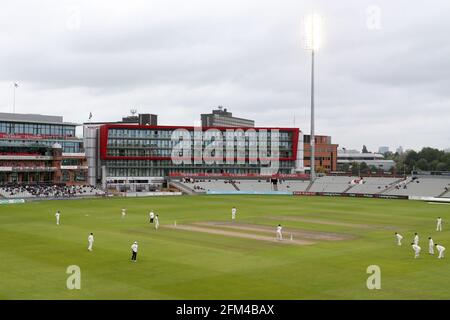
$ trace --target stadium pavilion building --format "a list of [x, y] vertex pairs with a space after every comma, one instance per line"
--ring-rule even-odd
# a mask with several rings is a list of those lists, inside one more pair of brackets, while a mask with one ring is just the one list
[[[222, 174], [241, 175], [270, 175], [274, 173], [263, 158], [255, 160], [252, 156], [251, 146], [254, 141], [250, 132], [258, 134], [267, 132], [267, 154], [271, 155], [271, 132], [276, 132], [278, 143], [279, 159], [276, 174], [291, 175], [308, 172], [310, 159], [309, 136], [304, 134], [297, 128], [228, 127], [220, 127], [166, 126], [157, 124], [156, 120], [149, 124], [140, 119], [147, 119], [148, 115], [132, 116], [117, 122], [107, 122], [85, 123], [83, 130], [85, 152], [88, 166], [88, 183], [94, 185], [102, 184], [103, 188], [114, 187], [118, 189], [129, 188], [133, 191], [146, 191], [151, 190], [152, 186], [162, 183], [167, 177], [175, 175], [186, 175], [205, 174], [218, 175]], [[195, 161], [195, 148], [200, 143], [200, 148], [203, 152], [212, 144], [217, 144], [220, 139], [220, 145], [226, 147], [228, 134], [242, 134], [244, 149], [241, 160], [228, 163], [224, 151], [221, 163], [209, 163], [206, 158], [201, 161]], [[318, 135], [316, 139], [316, 167], [325, 172], [336, 170], [337, 152], [337, 145], [331, 143], [331, 137]], [[173, 161], [173, 149], [182, 141], [189, 153], [190, 162], [177, 163]], [[210, 138], [208, 134], [212, 129], [221, 133], [220, 138]], [[182, 130], [186, 135], [178, 140], [172, 137]], [[199, 143], [197, 138], [199, 130], [203, 137]], [[236, 157], [238, 151], [234, 145]]]
[[0, 184], [7, 184], [59, 183], [70, 184], [86, 183], [87, 169], [82, 139], [76, 137], [76, 130], [77, 124], [64, 122], [62, 117], [33, 114], [0, 113]]
[[338, 166], [347, 165], [351, 165], [354, 163], [360, 164], [364, 162], [369, 166], [373, 166], [380, 170], [387, 171], [391, 170], [395, 165], [394, 160], [386, 160], [382, 154], [376, 153], [362, 153], [356, 150], [338, 149], [338, 158], [337, 160]]

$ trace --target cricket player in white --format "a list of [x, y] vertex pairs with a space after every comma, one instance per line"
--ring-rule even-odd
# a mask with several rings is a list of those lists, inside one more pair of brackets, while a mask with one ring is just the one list
[[439, 259], [444, 258], [444, 255], [445, 247], [444, 247], [441, 245], [437, 244], [435, 245], [438, 252], [439, 253], [438, 258]]
[[88, 235], [88, 250], [91, 251], [92, 251], [93, 247], [94, 239], [93, 233], [90, 233], [89, 237]]
[[434, 242], [432, 238], [430, 236], [429, 238], [429, 254], [434, 255]]
[[442, 219], [443, 218], [439, 217], [438, 216], [437, 221], [436, 231], [442, 231]]
[[60, 213], [58, 210], [55, 215], [56, 219], [56, 225], [60, 225]]
[[276, 232], [276, 236], [277, 240], [283, 240], [282, 231], [282, 226], [279, 224], [277, 227]]
[[152, 223], [154, 222], [155, 215], [153, 211], [153, 209], [149, 214], [149, 222]]
[[418, 258], [420, 254], [421, 249], [420, 246], [416, 245], [418, 244], [412, 243], [411, 244], [413, 251], [414, 249], [415, 254], [414, 258]]
[[132, 254], [131, 261], [136, 262], [137, 257], [138, 245], [136, 240], [132, 245], [131, 247], [132, 251]]
[[418, 245], [419, 243], [419, 237], [417, 233], [415, 233], [415, 236], [413, 241], [415, 245]]
[[232, 221], [234, 222], [236, 218], [236, 211], [237, 211], [235, 207], [233, 207], [231, 211], [232, 215]]
[[396, 232], [395, 234], [397, 241], [398, 246], [401, 246], [402, 245], [401, 242], [403, 238], [404, 237]]
[[157, 214], [154, 219], [155, 227], [156, 230], [158, 230], [159, 226], [159, 219]]
[[121, 212], [122, 216], [122, 218], [125, 218], [126, 214], [126, 210], [124, 207]]

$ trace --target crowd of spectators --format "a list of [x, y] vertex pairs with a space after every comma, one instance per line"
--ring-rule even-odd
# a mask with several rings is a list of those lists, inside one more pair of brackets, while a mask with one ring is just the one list
[[100, 195], [104, 195], [103, 191], [93, 186], [85, 185], [68, 186], [64, 185], [21, 185], [7, 184], [9, 185], [0, 186], [0, 194], [7, 198], [13, 198], [18, 196], [23, 197], [48, 198], [66, 198], [84, 196]]

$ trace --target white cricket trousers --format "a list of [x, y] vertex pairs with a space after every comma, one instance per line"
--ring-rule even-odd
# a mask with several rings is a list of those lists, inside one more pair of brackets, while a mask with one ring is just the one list
[[415, 258], [418, 258], [420, 253], [420, 250], [416, 250], [415, 253]]

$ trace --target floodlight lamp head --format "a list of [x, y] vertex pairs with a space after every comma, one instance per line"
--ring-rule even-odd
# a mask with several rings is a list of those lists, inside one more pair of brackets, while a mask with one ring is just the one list
[[321, 48], [323, 39], [322, 38], [322, 17], [317, 14], [310, 14], [305, 17], [304, 22], [304, 29], [305, 49], [315, 51]]

